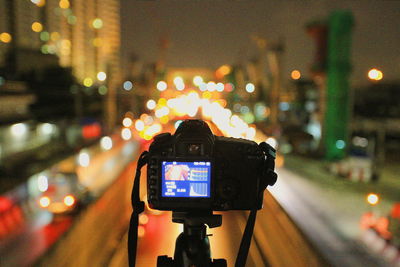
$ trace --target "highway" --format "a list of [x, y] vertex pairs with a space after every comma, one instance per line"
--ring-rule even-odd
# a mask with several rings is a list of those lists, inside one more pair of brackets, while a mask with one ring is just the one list
[[[0, 242], [0, 250], [2, 257], [2, 267], [17, 266], [97, 266], [127, 266], [127, 233], [131, 211], [130, 198], [137, 157], [143, 149], [148, 149], [148, 143], [119, 140], [111, 150], [95, 154], [91, 159], [90, 167], [76, 166], [81, 180], [95, 195], [96, 200], [76, 214], [54, 217], [47, 212], [42, 211], [32, 214], [26, 229], [12, 239]], [[344, 238], [342, 233], [335, 228], [333, 224], [326, 221], [326, 215], [322, 211], [329, 206], [329, 198], [323, 201], [313, 202], [314, 198], [323, 199], [323, 191], [310, 185], [297, 175], [283, 168], [278, 168], [279, 179], [277, 184], [264, 193], [264, 208], [258, 213], [254, 235], [246, 266], [359, 266], [386, 266], [383, 262], [369, 255], [367, 251], [361, 248], [357, 242]], [[140, 217], [139, 236], [136, 266], [155, 266], [159, 255], [173, 256], [175, 240], [182, 230], [182, 225], [171, 223], [171, 213], [146, 210]], [[229, 266], [233, 266], [247, 218], [247, 212], [239, 211], [223, 212], [223, 226], [209, 230], [212, 259], [225, 258]], [[142, 199], [145, 198], [146, 171], [144, 167], [141, 178], [141, 187]], [[73, 160], [69, 159], [61, 165], [72, 164]]]

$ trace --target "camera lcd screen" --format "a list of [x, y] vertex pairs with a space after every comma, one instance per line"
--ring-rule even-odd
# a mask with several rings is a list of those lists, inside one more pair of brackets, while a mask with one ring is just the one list
[[181, 162], [169, 161], [162, 161], [162, 197], [177, 197], [194, 198], [199, 197], [206, 198], [210, 198], [211, 169], [211, 162], [207, 161]]

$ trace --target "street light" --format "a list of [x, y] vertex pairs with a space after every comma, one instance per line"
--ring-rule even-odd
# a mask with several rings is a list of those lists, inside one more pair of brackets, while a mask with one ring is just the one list
[[204, 82], [202, 77], [200, 76], [195, 76], [193, 79], [193, 84], [197, 86], [199, 86]]
[[156, 86], [159, 91], [163, 91], [167, 89], [167, 83], [164, 81], [159, 81]]
[[301, 74], [300, 71], [296, 70], [293, 70], [291, 73], [291, 78], [294, 80], [299, 80], [301, 78]]
[[254, 84], [250, 83], [247, 83], [245, 88], [248, 93], [253, 93], [255, 91], [255, 87]]
[[379, 196], [377, 194], [373, 193], [370, 193], [368, 194], [366, 199], [368, 203], [372, 206], [374, 206], [378, 204], [379, 200]]
[[105, 81], [107, 77], [107, 74], [105, 72], [101, 71], [102, 72], [98, 72], [97, 77], [98, 80], [101, 81]]
[[375, 68], [373, 68], [369, 70], [368, 74], [368, 78], [373, 81], [379, 81], [383, 79], [383, 75], [382, 71], [379, 70]]

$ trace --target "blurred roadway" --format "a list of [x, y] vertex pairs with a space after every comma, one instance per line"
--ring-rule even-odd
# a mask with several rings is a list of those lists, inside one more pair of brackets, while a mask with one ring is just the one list
[[[273, 195], [298, 226], [307, 236], [329, 262], [334, 266], [369, 266], [373, 267], [384, 266], [389, 266], [387, 262], [370, 252], [361, 244], [359, 222], [360, 218], [358, 205], [363, 204], [363, 197], [354, 204], [354, 197], [344, 192], [337, 192], [328, 188], [324, 188], [293, 172], [281, 167], [278, 171], [279, 178], [277, 184], [269, 189]], [[343, 208], [343, 202], [347, 207]]]
[[[0, 240], [0, 250], [1, 260], [0, 262], [2, 267], [13, 266], [29, 266], [39, 257], [45, 253], [69, 228], [73, 224], [74, 214], [60, 215], [54, 216], [46, 210], [38, 209], [37, 200], [35, 197], [27, 205], [34, 207], [29, 213], [25, 214], [25, 222], [23, 228], [6, 239]], [[71, 157], [59, 163], [58, 168], [72, 170], [76, 168], [82, 183], [87, 187], [94, 198], [98, 197], [117, 178], [121, 172], [132, 159], [130, 156], [134, 153], [137, 148], [137, 142], [123, 142], [117, 138], [114, 146], [111, 150], [99, 152], [100, 148], [93, 147], [87, 151], [91, 153], [91, 164], [87, 167], [75, 167], [76, 161], [76, 157]]]
[[[84, 183], [100, 197], [74, 218], [71, 227], [65, 224], [73, 217], [66, 216], [43, 227], [27, 242], [26, 236], [9, 246], [1, 246], [2, 266], [27, 266], [26, 256], [41, 247], [48, 249], [51, 242], [47, 242], [47, 247], [37, 240], [53, 237], [53, 242], [58, 238], [57, 231], [44, 229], [58, 226], [67, 232], [36, 263], [37, 266], [127, 266], [127, 232], [131, 210], [130, 197], [135, 168], [135, 161], [140, 151], [135, 142], [125, 142], [110, 151], [91, 160], [91, 166], [98, 166], [91, 170], [83, 168], [79, 171]], [[332, 208], [332, 199], [326, 197], [326, 189], [316, 187], [305, 179], [281, 167], [277, 184], [269, 189], [279, 202], [278, 204], [269, 192], [265, 192], [264, 207], [258, 214], [254, 235], [246, 266], [338, 266], [385, 266], [384, 263], [368, 254], [357, 242], [343, 235], [334, 222], [346, 217], [340, 217], [341, 212]], [[173, 256], [175, 240], [182, 230], [181, 225], [172, 223], [170, 212], [157, 213], [147, 210], [141, 220], [142, 224], [139, 232], [141, 236], [138, 241], [137, 266], [155, 266], [158, 255]], [[210, 237], [212, 258], [226, 258], [229, 266], [233, 266], [247, 217], [247, 212], [233, 211], [223, 213], [223, 227], [209, 230], [214, 235]], [[145, 189], [145, 167], [141, 177], [141, 191], [143, 200]], [[292, 220], [313, 240], [313, 245], [309, 243]], [[327, 214], [333, 210], [336, 217], [334, 221]], [[319, 254], [318, 250], [322, 251], [329, 264]], [[290, 219], [286, 213], [290, 213]], [[348, 227], [354, 227], [353, 223]]]

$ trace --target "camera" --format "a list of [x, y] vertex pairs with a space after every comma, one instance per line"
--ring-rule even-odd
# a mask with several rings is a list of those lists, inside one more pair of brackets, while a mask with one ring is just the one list
[[201, 120], [184, 120], [173, 135], [169, 133], [158, 134], [150, 146], [148, 155], [147, 178], [148, 205], [153, 209], [187, 212], [206, 210], [211, 211], [244, 210], [261, 209], [263, 201], [263, 192], [268, 185], [272, 185], [276, 182], [277, 176], [274, 171], [275, 150], [264, 142], [260, 143], [238, 138], [231, 138], [214, 135], [207, 123]]

